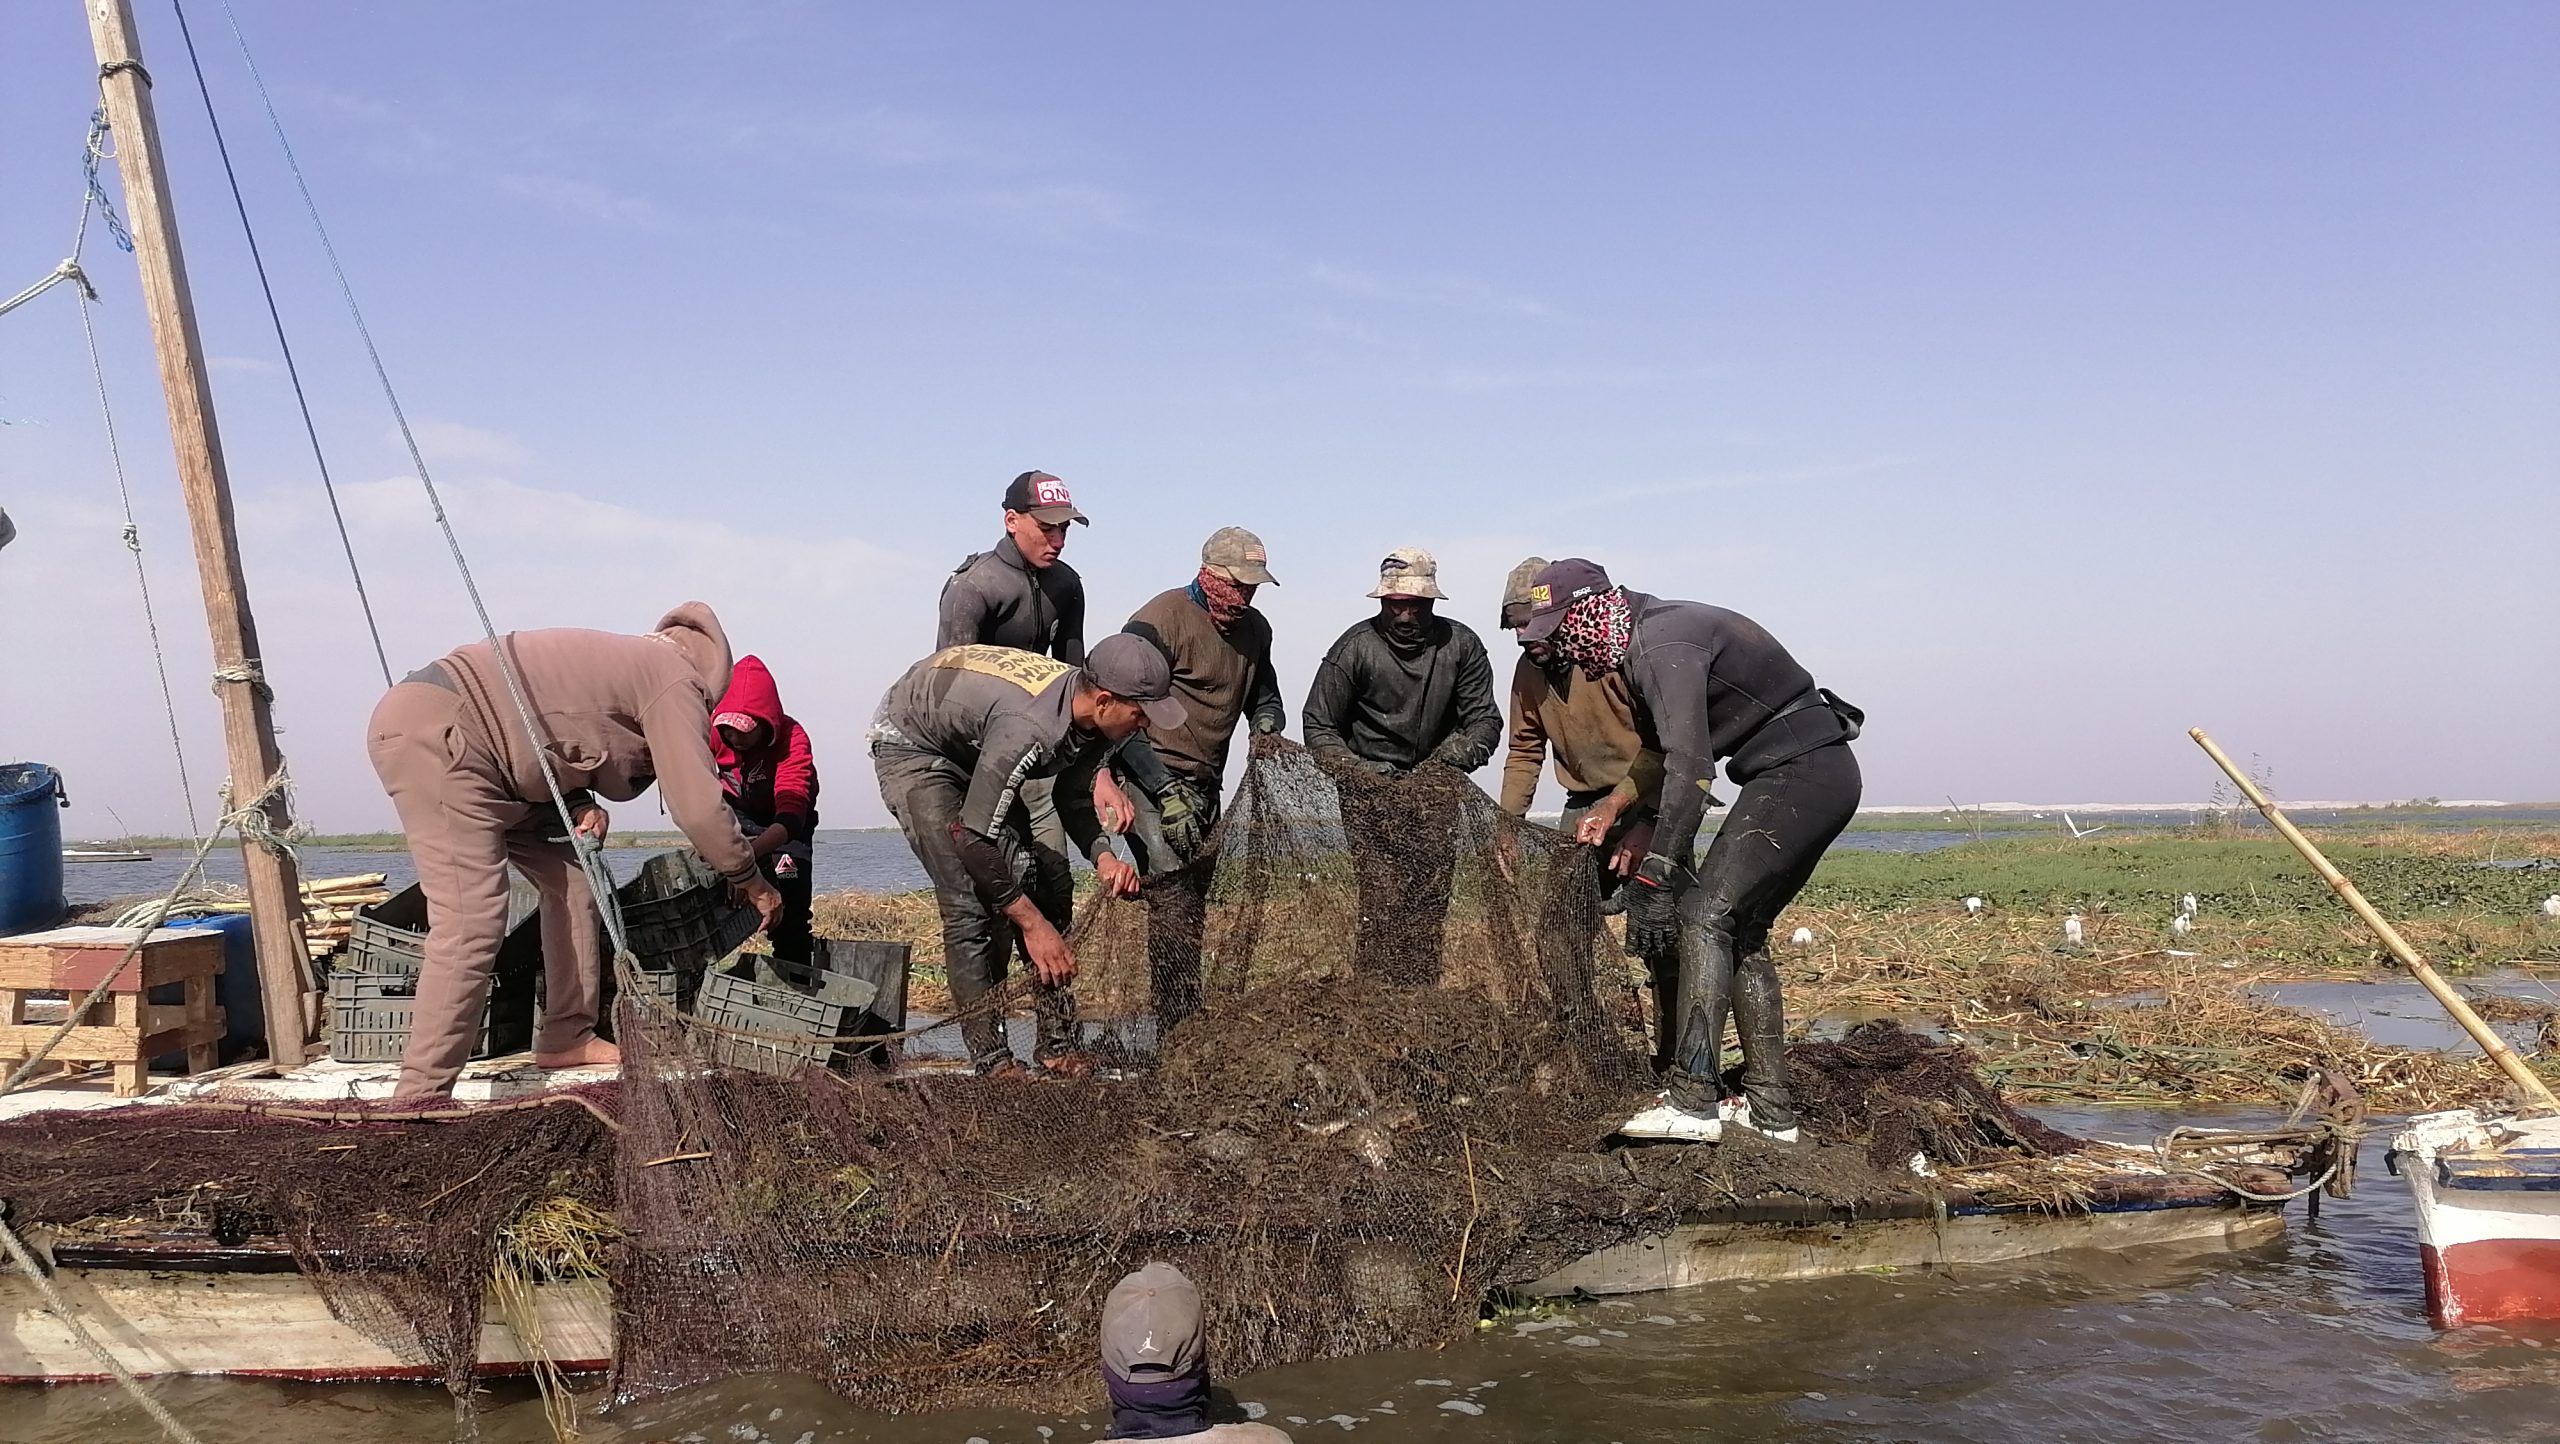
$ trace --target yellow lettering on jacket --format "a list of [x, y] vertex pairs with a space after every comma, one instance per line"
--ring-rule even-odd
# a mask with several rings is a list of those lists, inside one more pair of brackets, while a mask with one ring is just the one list
[[987, 675], [1012, 683], [1033, 696], [1043, 692], [1062, 675], [1071, 670], [1068, 664], [1051, 657], [1026, 651], [993, 645], [973, 644], [946, 649], [931, 658], [931, 665]]

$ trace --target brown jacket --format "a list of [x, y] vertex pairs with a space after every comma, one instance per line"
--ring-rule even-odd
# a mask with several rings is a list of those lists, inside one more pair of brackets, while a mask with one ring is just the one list
[[[611, 801], [628, 801], [655, 782], [669, 814], [708, 864], [735, 883], [756, 875], [758, 864], [725, 802], [709, 740], [711, 708], [727, 687], [733, 659], [725, 632], [707, 604], [687, 602], [662, 617], [652, 633], [636, 636], [566, 628], [509, 633], [502, 640], [530, 702], [564, 794], [586, 790]], [[460, 647], [439, 663], [465, 701], [465, 717], [504, 767], [518, 798], [542, 806], [549, 793], [501, 671], [486, 641]]]
[[1184, 703], [1187, 718], [1180, 728], [1149, 731], [1147, 742], [1167, 767], [1215, 790], [1222, 784], [1233, 733], [1239, 721], [1249, 720], [1264, 730], [1277, 733], [1285, 724], [1285, 707], [1270, 662], [1271, 628], [1261, 613], [1249, 607], [1231, 630], [1221, 632], [1187, 588], [1175, 588], [1153, 598], [1133, 615], [1124, 630], [1146, 638], [1164, 652], [1170, 665], [1175, 693]]
[[1663, 780], [1663, 757], [1643, 749], [1635, 720], [1632, 694], [1624, 678], [1613, 672], [1595, 683], [1574, 668], [1554, 677], [1524, 654], [1518, 659], [1511, 686], [1508, 744], [1501, 795], [1501, 809], [1515, 817], [1527, 816], [1549, 748], [1553, 748], [1558, 781], [1568, 792], [1627, 791], [1640, 803], [1654, 801]]

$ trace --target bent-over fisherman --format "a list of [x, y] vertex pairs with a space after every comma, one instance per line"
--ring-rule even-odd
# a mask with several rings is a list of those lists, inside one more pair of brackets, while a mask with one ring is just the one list
[[[537, 1065], [554, 1069], [619, 1061], [615, 1046], [597, 1037], [602, 922], [566, 829], [602, 841], [609, 821], [597, 799], [627, 802], [655, 783], [672, 818], [707, 863], [770, 925], [782, 907], [725, 801], [709, 738], [713, 703], [730, 685], [733, 654], [711, 608], [690, 601], [665, 614], [651, 632], [636, 637], [574, 628], [516, 632], [500, 639], [530, 702], [538, 742], [530, 738], [489, 641], [468, 644], [403, 679], [380, 700], [368, 725], [368, 754], [400, 817], [431, 923], [396, 1094], [407, 1097], [449, 1094], [480, 1035], [494, 963], [506, 926], [511, 861], [541, 895], [545, 1000], [533, 1050]], [[535, 746], [550, 758], [570, 816], [558, 815]]]
[[[1707, 604], [1662, 599], [1618, 587], [1591, 561], [1569, 558], [1544, 568], [1533, 585], [1523, 643], [1547, 642], [1593, 681], [1617, 673], [1630, 684], [1644, 741], [1666, 759], [1658, 820], [1641, 837], [1642, 861], [1628, 884], [1625, 910], [1630, 949], [1640, 954], [1677, 949], [1678, 1056], [1662, 1100], [1620, 1125], [1622, 1136], [1692, 1142], [1718, 1140], [1728, 1122], [1791, 1143], [1799, 1134], [1785, 1067], [1783, 1006], [1768, 943], [1771, 927], [1856, 811], [1863, 784], [1852, 748], [1864, 715], [1821, 687], [1770, 633], [1742, 614]], [[1741, 791], [1697, 868], [1688, 866], [1718, 759]], [[1719, 1063], [1726, 1011], [1736, 1022], [1743, 1053], [1742, 1097], [1729, 1103], [1720, 1096]]]

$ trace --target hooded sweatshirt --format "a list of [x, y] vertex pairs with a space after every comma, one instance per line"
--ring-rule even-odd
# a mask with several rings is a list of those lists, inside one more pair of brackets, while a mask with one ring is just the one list
[[[815, 806], [819, 785], [807, 731], [783, 710], [770, 670], [753, 654], [737, 660], [728, 689], [714, 709], [711, 747], [731, 808], [760, 828], [780, 822], [794, 841], [808, 841], [817, 823]], [[717, 727], [719, 717], [740, 713], [764, 724], [765, 742], [742, 755], [731, 748]]]
[[1467, 772], [1483, 765], [1503, 738], [1503, 722], [1494, 697], [1490, 663], [1478, 636], [1463, 624], [1435, 615], [1424, 622], [1416, 639], [1397, 638], [1380, 617], [1356, 623], [1337, 640], [1321, 664], [1302, 713], [1307, 748], [1319, 755], [1341, 751], [1403, 771], [1433, 759]]
[[[652, 632], [639, 636], [566, 628], [510, 633], [500, 639], [530, 700], [536, 726], [564, 793], [584, 791], [622, 802], [657, 784], [669, 814], [708, 864], [733, 883], [756, 876], [757, 863], [725, 800], [709, 740], [711, 703], [729, 687], [733, 658], [724, 630], [707, 604], [689, 601], [663, 615]], [[518, 800], [545, 805], [550, 799], [540, 766], [489, 641], [457, 648], [438, 664], [464, 703], [463, 720], [498, 760]]]

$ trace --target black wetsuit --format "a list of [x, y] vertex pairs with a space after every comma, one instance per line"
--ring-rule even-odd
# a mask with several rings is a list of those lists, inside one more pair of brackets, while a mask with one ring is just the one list
[[1653, 852], [1677, 861], [1690, 856], [1719, 757], [1740, 791], [1680, 901], [1681, 935], [1676, 997], [1659, 1014], [1679, 1021], [1677, 1060], [1670, 1079], [1673, 1101], [1691, 1112], [1713, 1116], [1720, 1096], [1718, 1068], [1725, 1014], [1734, 1013], [1745, 1054], [1743, 1086], [1756, 1125], [1775, 1130], [1797, 1122], [1785, 1076], [1783, 1007], [1767, 942], [1772, 926], [1856, 811], [1863, 784], [1849, 744], [1860, 715], [1815, 686], [1812, 676], [1762, 626], [1729, 609], [1629, 592], [1633, 628], [1624, 671], [1634, 693], [1643, 742], [1665, 756], [1666, 774]]

